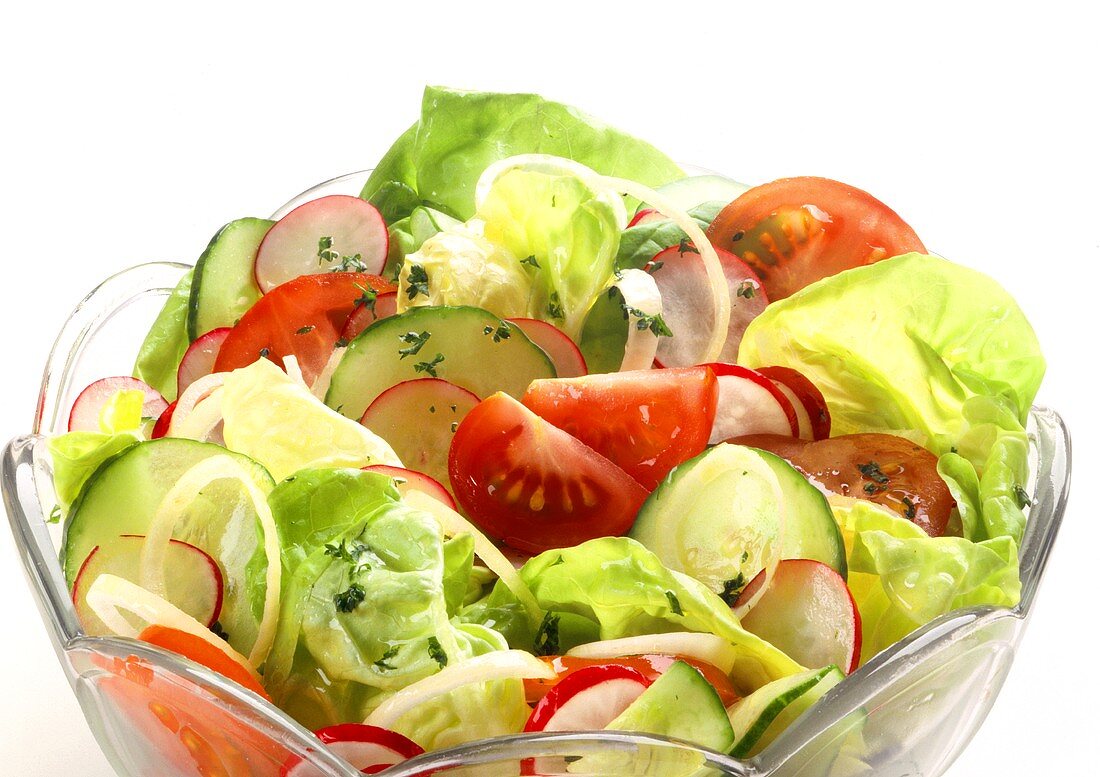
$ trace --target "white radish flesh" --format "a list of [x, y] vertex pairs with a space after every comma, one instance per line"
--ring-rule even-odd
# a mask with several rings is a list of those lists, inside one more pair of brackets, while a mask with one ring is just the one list
[[389, 465], [371, 465], [364, 468], [365, 471], [374, 472], [385, 475], [394, 479], [398, 491], [403, 495], [411, 491], [417, 491], [437, 500], [452, 510], [457, 510], [457, 506], [452, 496], [440, 482], [423, 473], [408, 469]]
[[231, 331], [230, 327], [222, 327], [210, 331], [193, 341], [182, 358], [177, 374], [177, 397], [182, 396], [188, 387], [199, 379], [211, 374], [219, 351], [222, 344]]
[[737, 365], [710, 364], [718, 379], [719, 395], [715, 418], [709, 442], [714, 444], [736, 437], [752, 434], [776, 434], [786, 436], [797, 436], [798, 421], [795, 409], [778, 388], [767, 378]]

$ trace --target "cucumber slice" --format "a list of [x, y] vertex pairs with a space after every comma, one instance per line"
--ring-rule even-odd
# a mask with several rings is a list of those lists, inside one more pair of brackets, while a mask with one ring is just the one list
[[718, 593], [730, 593], [739, 589], [763, 569], [774, 569], [781, 556], [786, 512], [786, 499], [772, 468], [756, 450], [723, 442], [674, 469], [642, 505], [630, 535], [655, 553], [668, 568], [691, 575]]
[[734, 744], [734, 731], [725, 709], [716, 691], [698, 671], [683, 661], [676, 661], [625, 710], [607, 726], [607, 730], [640, 732], [689, 741], [720, 752], [726, 752]]
[[682, 178], [659, 187], [656, 191], [666, 196], [675, 204], [685, 210], [690, 210], [709, 202], [720, 202], [724, 207], [752, 187], [719, 175], [709, 174]]
[[787, 509], [782, 555], [783, 559], [812, 559], [828, 565], [846, 579], [848, 570], [844, 543], [838, 524], [824, 494], [816, 488], [800, 473], [785, 460], [767, 451], [754, 448], [775, 474], [786, 501]]
[[254, 277], [254, 262], [260, 244], [274, 222], [266, 219], [242, 218], [226, 224], [214, 236], [196, 263], [189, 301], [188, 334], [192, 341], [215, 328], [234, 326], [240, 318], [262, 295]]
[[[107, 549], [123, 535], [145, 535], [163, 499], [182, 474], [203, 459], [224, 454], [236, 459], [265, 493], [275, 486], [266, 470], [254, 461], [217, 445], [179, 438], [162, 438], [133, 445], [100, 466], [88, 480], [71, 509], [63, 533], [61, 557], [67, 583], [71, 589], [82, 564], [96, 546]], [[171, 536], [203, 550], [218, 563], [226, 586], [219, 621], [234, 648], [247, 655], [256, 639], [266, 591], [263, 534], [251, 502], [240, 486], [226, 480], [212, 483], [188, 510], [187, 518], [177, 524]]]
[[729, 708], [728, 715], [736, 740], [730, 752], [732, 756], [742, 758], [755, 755], [761, 751], [829, 690], [844, 679], [844, 675], [835, 665], [795, 675], [769, 683]]
[[464, 388], [483, 398], [500, 390], [516, 398], [521, 397], [532, 380], [557, 376], [549, 356], [528, 339], [518, 327], [509, 325], [487, 311], [472, 307], [431, 306], [413, 308], [401, 314], [377, 321], [363, 332], [349, 345], [339, 366], [333, 374], [325, 402], [345, 416], [358, 420], [374, 399], [387, 389], [404, 381], [427, 377], [439, 377]]

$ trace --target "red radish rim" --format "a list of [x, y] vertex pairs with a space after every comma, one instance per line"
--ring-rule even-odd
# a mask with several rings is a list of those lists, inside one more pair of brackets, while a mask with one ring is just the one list
[[740, 377], [754, 382], [767, 390], [776, 400], [780, 405], [789, 423], [792, 437], [798, 437], [798, 422], [795, 410], [789, 399], [773, 384], [771, 380], [757, 371], [739, 365], [714, 362], [703, 365], [709, 367], [718, 376], [731, 376]]
[[[552, 324], [538, 319], [517, 317], [506, 319], [507, 322], [515, 325], [538, 347], [549, 357], [560, 377], [581, 377], [590, 373], [588, 367], [581, 351], [573, 339]], [[581, 371], [576, 375], [561, 375], [560, 366], [577, 368], [568, 371], [572, 372]], [[572, 360], [572, 365], [565, 363], [566, 360]], [[564, 360], [556, 357], [563, 356]]]
[[[277, 239], [280, 233], [275, 231], [289, 218], [304, 209], [317, 207], [316, 203], [338, 199], [355, 201], [356, 207], [365, 206], [370, 209], [377, 218], [382, 227], [381, 232], [383, 239], [380, 262], [376, 261], [377, 267], [371, 268], [365, 259], [363, 263], [369, 266], [364, 272], [375, 275], [381, 275], [389, 250], [389, 235], [388, 226], [377, 207], [368, 201], [354, 195], [332, 194], [310, 200], [299, 205], [284, 215], [268, 230], [257, 249], [256, 257], [253, 263], [253, 279], [263, 295], [282, 284], [269, 285], [263, 282], [260, 277], [259, 266], [260, 260], [263, 255], [264, 246], [271, 238], [274, 232]], [[284, 282], [294, 279], [289, 277]], [[333, 271], [327, 268], [324, 272]]]
[[[197, 338], [189, 345], [182, 358], [177, 371], [177, 400], [188, 387], [197, 380], [213, 372], [213, 367], [222, 344], [231, 331], [231, 327], [221, 327], [209, 331]], [[213, 345], [208, 370], [193, 369], [191, 365], [200, 359], [207, 358], [203, 350]], [[193, 370], [196, 374], [185, 379], [185, 373]]]
[[392, 465], [379, 464], [364, 467], [362, 471], [375, 472], [394, 478], [402, 478], [408, 483], [410, 487], [428, 494], [457, 512], [457, 505], [454, 499], [444, 486], [436, 479], [422, 472]]
[[627, 225], [627, 228], [633, 227], [645, 222], [648, 219], [653, 216], [660, 216], [663, 218], [657, 209], [653, 208], [642, 208], [634, 215]]
[[811, 420], [813, 440], [829, 439], [831, 431], [831, 417], [826, 400], [818, 387], [808, 378], [800, 372], [792, 368], [781, 366], [758, 367], [756, 371], [769, 378], [783, 383], [801, 400]]
[[524, 733], [542, 732], [564, 704], [577, 694], [610, 680], [634, 680], [645, 688], [649, 687], [653, 682], [638, 670], [622, 664], [609, 663], [577, 669], [553, 686], [534, 708], [524, 728]]
[[177, 401], [173, 401], [161, 414], [157, 420], [150, 435], [150, 439], [157, 439], [167, 436], [175, 409], [177, 405]]
[[[321, 742], [327, 745], [345, 742], [359, 742], [377, 745], [392, 752], [396, 760], [390, 764], [361, 767], [357, 764], [351, 764], [365, 773], [370, 774], [389, 767], [399, 762], [413, 758], [426, 752], [417, 743], [397, 732], [380, 727], [357, 723], [342, 723], [319, 729], [313, 733]], [[292, 756], [280, 769], [280, 777], [292, 777], [297, 769], [304, 764], [300, 756]]]
[[475, 404], [482, 400], [469, 390], [441, 378], [416, 378], [410, 380], [402, 381], [388, 388], [376, 397], [367, 408], [359, 420], [361, 424], [366, 425], [365, 420], [369, 414], [372, 408], [379, 404], [383, 397], [403, 387], [408, 388], [408, 384], [425, 384], [429, 382], [436, 384], [445, 384], [448, 390], [452, 388], [472, 398]]
[[374, 315], [373, 320], [365, 326], [353, 331], [358, 325], [358, 319], [367, 313], [371, 312], [369, 308], [363, 307], [357, 307], [348, 317], [339, 335], [340, 340], [349, 342], [354, 339], [373, 323], [396, 313], [397, 295], [396, 291], [378, 293], [375, 302], [375, 311], [379, 302], [385, 298], [387, 303], [392, 302], [394, 313], [390, 313], [380, 316]]
[[[157, 418], [162, 414], [169, 404], [162, 395], [143, 381], [131, 376], [114, 376], [99, 379], [86, 386], [76, 398], [70, 411], [67, 428], [68, 431], [99, 431], [98, 416], [109, 397], [121, 390], [141, 390], [146, 398], [142, 408], [142, 415]], [[87, 421], [87, 416], [94, 417], [95, 423], [91, 428], [82, 426], [82, 422]], [[100, 401], [96, 402], [96, 395], [103, 391]]]

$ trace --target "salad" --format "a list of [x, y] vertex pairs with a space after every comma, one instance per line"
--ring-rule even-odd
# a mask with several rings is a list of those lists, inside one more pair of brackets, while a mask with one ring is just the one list
[[807, 176], [751, 186], [715, 174], [689, 175], [658, 149], [566, 106], [536, 96], [426, 89], [420, 118], [377, 163], [360, 196], [328, 195], [303, 203], [278, 220], [244, 217], [224, 225], [168, 298], [141, 347], [132, 376], [106, 377], [88, 386], [73, 403], [68, 432], [50, 440], [65, 575], [85, 633], [137, 638], [203, 664], [283, 709], [367, 773], [427, 751], [519, 732], [607, 729], [660, 734], [740, 757], [755, 756], [827, 692], [876, 654], [942, 614], [971, 605], [1014, 606], [1021, 596], [1017, 551], [1027, 521], [1028, 440], [1023, 425], [1045, 369], [1034, 333], [1016, 302], [988, 276], [928, 253], [916, 232], [885, 204], [849, 184]]

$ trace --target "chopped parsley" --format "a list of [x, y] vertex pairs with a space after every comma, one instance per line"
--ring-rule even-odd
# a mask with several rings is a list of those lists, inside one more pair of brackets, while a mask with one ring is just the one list
[[1017, 505], [1021, 510], [1032, 505], [1032, 500], [1023, 487], [1018, 484], [1013, 486], [1013, 492]]
[[655, 273], [663, 267], [664, 263], [662, 260], [654, 260], [647, 263], [646, 270], [651, 274]]
[[669, 602], [669, 605], [673, 614], [682, 616], [684, 614], [678, 598], [675, 593], [666, 589], [665, 594]]
[[48, 520], [49, 523], [59, 523], [62, 517], [62, 513], [60, 505], [54, 505], [50, 512]]
[[564, 319], [565, 315], [560, 298], [559, 293], [556, 291], [551, 294], [547, 307], [547, 314], [551, 317], [557, 319]]
[[352, 583], [345, 591], [337, 593], [333, 597], [333, 601], [336, 608], [339, 612], [346, 613], [352, 612], [365, 600], [366, 592], [364, 588], [358, 583]]
[[883, 473], [878, 462], [870, 461], [864, 464], [858, 464], [857, 467], [863, 477], [873, 482], [864, 484], [863, 490], [870, 495], [886, 491], [890, 481], [888, 476]]
[[395, 669], [395, 667], [387, 662], [398, 654], [399, 649], [396, 645], [387, 649], [380, 658], [373, 663], [374, 666], [383, 671], [391, 671]]
[[401, 359], [418, 354], [431, 335], [429, 331], [419, 333], [411, 331], [397, 337], [401, 342], [405, 343], [407, 347], [398, 350]]
[[534, 653], [538, 656], [558, 655], [560, 649], [559, 642], [559, 633], [560, 615], [547, 610], [534, 638]]
[[333, 238], [329, 236], [324, 236], [319, 239], [317, 252], [318, 260], [318, 265], [338, 263], [331, 271], [350, 271], [365, 272], [367, 268], [361, 257], [358, 253], [353, 256], [343, 256], [337, 251], [333, 249]]
[[341, 337], [335, 342], [334, 347], [337, 348], [344, 348], [348, 346], [350, 341], [346, 338]]
[[339, 257], [339, 253], [333, 250], [333, 238], [330, 236], [323, 236], [319, 239], [317, 252], [318, 260], [318, 265], [328, 262], [330, 263], [334, 261]]
[[447, 666], [448, 662], [448, 657], [437, 638], [433, 636], [428, 638], [427, 643], [429, 656], [438, 664], [441, 669]]
[[459, 422], [455, 421], [456, 422], [451, 422], [450, 426], [450, 430], [452, 434], [456, 432], [459, 425]]
[[498, 327], [494, 328], [491, 326], [484, 327], [483, 332], [486, 336], [491, 335], [494, 343], [498, 343], [505, 339], [509, 339], [511, 335], [511, 329], [509, 324], [505, 322]]
[[755, 297], [757, 293], [757, 289], [755, 285], [752, 281], [746, 280], [741, 283], [736, 292], [736, 296], [746, 299], [751, 299]]
[[259, 354], [260, 358], [267, 358], [270, 354], [270, 350], [267, 346], [260, 349]]
[[736, 576], [723, 582], [723, 590], [718, 594], [726, 604], [732, 607], [747, 584], [743, 572], [739, 572]]
[[656, 336], [672, 337], [673, 333], [660, 314], [653, 315], [649, 315], [638, 309], [628, 305], [622, 302], [623, 318], [628, 320], [631, 315], [638, 319], [635, 323], [636, 329], [640, 331], [649, 330]]
[[309, 333], [314, 330], [315, 327], [312, 325], [306, 325], [296, 330], [295, 334], [300, 335], [304, 335]]
[[534, 255], [531, 255], [519, 261], [521, 264], [525, 264], [533, 267], [537, 269], [541, 267], [538, 261]]
[[905, 506], [905, 517], [910, 520], [916, 519], [916, 508], [914, 503], [911, 498], [907, 496], [904, 496], [900, 499]]
[[678, 247], [678, 251], [682, 256], [689, 253], [700, 254], [699, 250], [691, 243], [689, 237], [685, 237], [680, 240]]
[[420, 295], [427, 297], [429, 294], [429, 282], [427, 272], [423, 266], [416, 264], [412, 264], [409, 270], [408, 277], [407, 296], [411, 300]]
[[436, 367], [446, 359], [441, 353], [437, 353], [435, 357], [430, 361], [424, 362], [420, 362], [414, 365], [414, 370], [417, 372], [426, 373], [433, 377], [438, 377], [436, 370]]
[[378, 293], [372, 288], [363, 286], [357, 283], [354, 285], [362, 292], [361, 296], [356, 299], [354, 303], [355, 310], [361, 307], [367, 308], [374, 315]]
[[210, 631], [217, 636], [228, 642], [229, 640], [229, 635], [219, 621], [215, 621], [210, 627]]
[[731, 242], [737, 242], [744, 238], [744, 231], [738, 231], [731, 237]]

